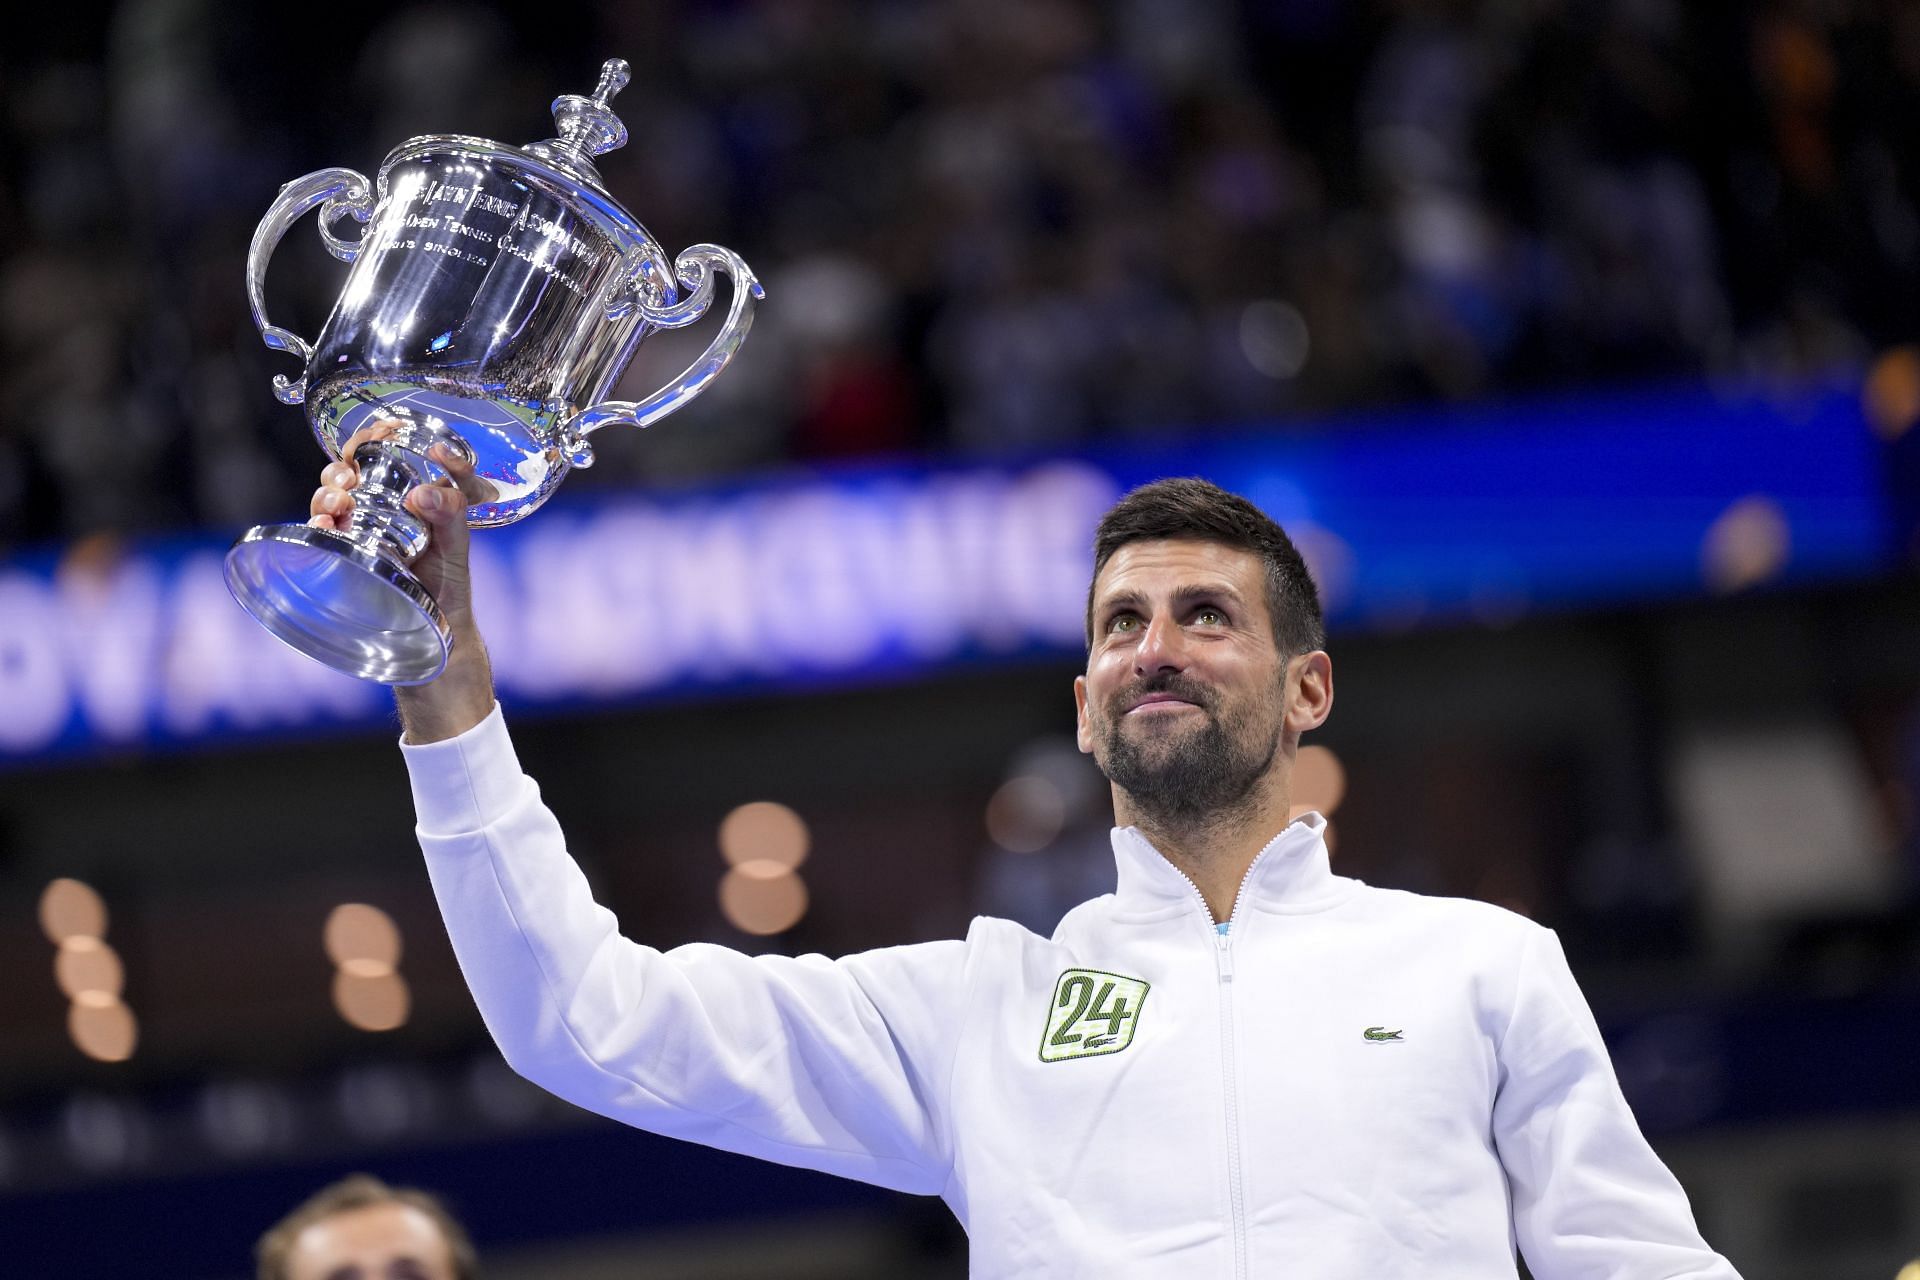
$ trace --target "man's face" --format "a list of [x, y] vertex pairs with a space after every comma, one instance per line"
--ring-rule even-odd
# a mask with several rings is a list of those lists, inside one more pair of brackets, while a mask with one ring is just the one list
[[1168, 540], [1128, 543], [1113, 554], [1098, 576], [1093, 597], [1093, 637], [1086, 674], [1075, 685], [1080, 745], [1143, 814], [1173, 821], [1204, 817], [1243, 798], [1270, 771], [1278, 755], [1285, 725], [1285, 662], [1276, 645], [1266, 601], [1264, 566], [1254, 553], [1206, 541]]
[[309, 1225], [296, 1236], [288, 1258], [288, 1280], [454, 1280], [454, 1267], [449, 1246], [434, 1220], [412, 1205], [389, 1202], [335, 1214]]

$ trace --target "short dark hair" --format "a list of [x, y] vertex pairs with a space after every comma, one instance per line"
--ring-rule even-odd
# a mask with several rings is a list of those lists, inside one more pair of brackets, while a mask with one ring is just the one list
[[1289, 658], [1325, 647], [1324, 623], [1318, 592], [1299, 550], [1281, 527], [1250, 501], [1196, 476], [1155, 481], [1128, 492], [1100, 521], [1094, 539], [1095, 562], [1088, 590], [1086, 625], [1088, 644], [1093, 644], [1094, 586], [1107, 563], [1119, 548], [1134, 542], [1183, 539], [1217, 543], [1253, 553], [1263, 561], [1267, 603], [1277, 647]]
[[437, 1196], [418, 1189], [393, 1187], [368, 1174], [354, 1174], [321, 1189], [262, 1235], [255, 1249], [258, 1280], [287, 1280], [287, 1265], [295, 1240], [307, 1227], [341, 1214], [388, 1204], [397, 1204], [418, 1210], [434, 1222], [447, 1243], [457, 1280], [475, 1280], [478, 1274], [477, 1256], [467, 1232]]

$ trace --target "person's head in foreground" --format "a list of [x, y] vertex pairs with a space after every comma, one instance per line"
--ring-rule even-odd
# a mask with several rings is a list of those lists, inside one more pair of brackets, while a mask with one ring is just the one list
[[471, 1280], [478, 1275], [476, 1254], [464, 1228], [433, 1195], [414, 1189], [392, 1187], [370, 1175], [354, 1174], [321, 1190], [264, 1233], [256, 1247], [257, 1280]]
[[1318, 594], [1299, 551], [1280, 527], [1251, 503], [1202, 479], [1162, 480], [1130, 492], [1102, 519], [1095, 536], [1095, 566], [1087, 608], [1088, 666], [1076, 685], [1080, 742], [1115, 785], [1119, 821], [1173, 830], [1270, 816], [1261, 811], [1284, 795], [1301, 734], [1324, 721], [1333, 697]]

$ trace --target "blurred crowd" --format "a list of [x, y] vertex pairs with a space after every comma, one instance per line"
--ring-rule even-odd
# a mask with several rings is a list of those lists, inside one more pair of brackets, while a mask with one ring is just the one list
[[[1006, 454], [1252, 423], [1319, 431], [1341, 411], [1645, 377], [1786, 375], [1853, 363], [1920, 330], [1920, 8], [1900, 0], [1786, 0], [1740, 7], [1644, 0], [602, 0], [558, 20], [525, 0], [287, 9], [221, 0], [124, 0], [41, 14], [0, 53], [0, 545], [193, 524], [231, 529], [301, 509], [320, 459], [296, 412], [273, 401], [266, 380], [292, 361], [264, 350], [247, 314], [242, 273], [248, 236], [281, 182], [331, 164], [373, 172], [387, 149], [418, 132], [464, 132], [522, 144], [547, 136], [546, 102], [589, 89], [602, 57], [626, 56], [635, 80], [615, 103], [634, 138], [600, 166], [612, 190], [668, 248], [718, 240], [756, 265], [771, 295], [743, 357], [708, 397], [637, 447], [602, 451], [612, 480], [681, 480], [813, 459], [923, 451]], [[342, 279], [301, 225], [270, 285], [276, 321], [312, 337]], [[658, 383], [692, 352], [665, 341], [631, 376]]]

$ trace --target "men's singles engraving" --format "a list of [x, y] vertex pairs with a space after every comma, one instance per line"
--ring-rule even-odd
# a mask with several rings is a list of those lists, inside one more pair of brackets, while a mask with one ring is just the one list
[[[540, 215], [528, 201], [502, 197], [477, 188], [424, 179], [394, 193], [405, 213], [394, 220], [392, 233], [379, 245], [380, 249], [441, 254], [475, 266], [491, 266], [499, 252], [506, 252], [535, 267], [564, 287], [584, 297], [585, 287], [563, 268], [564, 256], [591, 257], [595, 247], [557, 219]], [[493, 215], [497, 224], [492, 229], [468, 224], [462, 214]], [[414, 212], [453, 205], [454, 212]]]

